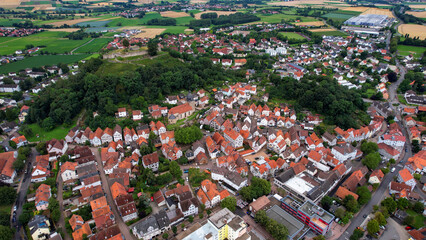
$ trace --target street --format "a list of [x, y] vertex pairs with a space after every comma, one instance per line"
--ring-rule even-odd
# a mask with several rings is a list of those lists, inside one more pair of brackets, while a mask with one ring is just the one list
[[91, 150], [94, 154], [96, 158], [98, 170], [101, 178], [102, 184], [103, 189], [106, 194], [107, 201], [114, 214], [116, 223], [118, 226], [121, 232], [126, 240], [136, 239], [133, 234], [130, 233], [130, 230], [121, 217], [115, 204], [113, 200], [109, 185], [108, 180], [103, 169], [103, 166], [99, 150], [100, 149], [92, 147]]
[[[29, 158], [27, 159], [25, 169], [27, 169], [27, 173], [25, 174], [21, 174], [21, 179], [20, 184], [18, 187], [17, 199], [16, 204], [17, 209], [16, 212], [16, 221], [14, 224], [12, 221], [12, 227], [15, 227], [17, 231], [16, 231], [14, 239], [17, 240], [23, 239], [23, 238], [21, 234], [21, 226], [18, 222], [19, 216], [22, 214], [23, 210], [23, 206], [25, 203], [27, 192], [31, 182], [31, 174], [32, 166], [35, 161], [36, 156], [39, 155], [35, 148], [31, 148], [31, 152]], [[23, 234], [24, 237], [26, 235], [24, 234]]]

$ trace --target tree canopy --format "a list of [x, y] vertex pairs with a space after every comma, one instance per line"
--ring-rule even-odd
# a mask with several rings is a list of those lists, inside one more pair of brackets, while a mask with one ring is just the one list
[[256, 199], [264, 195], [266, 195], [270, 193], [271, 189], [271, 183], [268, 181], [260, 178], [254, 177], [253, 177], [249, 186], [243, 187], [240, 191], [241, 196], [242, 194], [243, 199], [249, 202], [253, 201], [253, 199]]
[[223, 208], [227, 208], [232, 212], [234, 212], [236, 208], [236, 201], [235, 197], [229, 196], [230, 197], [226, 197], [221, 203], [221, 207]]
[[372, 170], [376, 169], [379, 165], [381, 160], [380, 154], [378, 152], [374, 152], [367, 155], [362, 161], [362, 163], [370, 169]]
[[272, 236], [275, 239], [287, 239], [288, 233], [288, 229], [283, 225], [278, 223], [276, 220], [269, 218], [264, 210], [261, 210], [256, 213], [255, 217], [255, 221], [262, 225]]
[[194, 142], [202, 138], [203, 136], [202, 132], [201, 132], [200, 128], [195, 125], [191, 125], [193, 126], [183, 128], [179, 128], [179, 129], [175, 131], [175, 139], [177, 143], [185, 144], [189, 144]]
[[377, 220], [373, 219], [369, 221], [367, 225], [367, 230], [370, 235], [374, 235], [376, 233], [380, 230], [379, 223], [378, 224]]

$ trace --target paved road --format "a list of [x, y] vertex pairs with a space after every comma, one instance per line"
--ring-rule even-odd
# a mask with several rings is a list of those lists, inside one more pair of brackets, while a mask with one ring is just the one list
[[63, 182], [60, 174], [58, 174], [58, 180], [57, 178], [58, 186], [57, 199], [59, 203], [61, 214], [59, 222], [59, 227], [61, 227], [65, 237], [63, 238], [66, 240], [71, 240], [71, 238], [67, 232], [66, 230], [65, 223], [65, 218], [63, 203]]
[[[40, 154], [33, 148], [32, 147], [30, 155], [26, 164], [27, 173], [26, 174], [22, 174], [22, 176], [20, 184], [18, 188], [18, 194], [16, 204], [17, 209], [16, 212], [16, 222], [12, 223], [12, 227], [15, 227], [17, 231], [16, 232], [14, 238], [16, 240], [20, 240], [24, 238], [21, 235], [21, 229], [24, 230], [18, 222], [19, 217], [22, 213], [23, 209], [23, 205], [25, 204], [25, 200], [29, 186], [31, 182], [31, 172], [32, 166], [35, 161], [36, 156]], [[22, 235], [25, 236], [25, 234]]]
[[132, 239], [136, 240], [136, 239], [133, 234], [130, 233], [130, 229], [129, 228], [124, 222], [120, 215], [116, 206], [113, 200], [108, 181], [104, 171], [99, 150], [97, 149], [99, 148], [91, 148], [91, 149], [95, 156], [98, 164], [98, 170], [100, 174], [102, 183], [103, 190], [108, 195], [106, 196], [108, 204], [111, 208], [114, 214], [116, 222], [121, 232], [124, 236], [126, 240], [132, 240]]

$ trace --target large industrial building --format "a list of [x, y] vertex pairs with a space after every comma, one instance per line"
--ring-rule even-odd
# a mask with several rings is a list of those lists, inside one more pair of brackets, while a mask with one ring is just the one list
[[353, 17], [345, 21], [344, 24], [348, 25], [359, 26], [365, 26], [373, 28], [382, 28], [388, 26], [392, 19], [385, 15], [369, 14], [364, 14], [366, 15], [361, 15]]

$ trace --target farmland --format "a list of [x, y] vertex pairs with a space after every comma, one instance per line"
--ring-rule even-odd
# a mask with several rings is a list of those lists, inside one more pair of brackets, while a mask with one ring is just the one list
[[328, 13], [322, 16], [324, 17], [335, 20], [335, 19], [340, 20], [346, 20], [354, 16], [354, 15], [345, 14], [337, 13]]
[[397, 50], [398, 48], [398, 53], [403, 56], [407, 56], [411, 54], [413, 54], [414, 57], [419, 58], [420, 58], [425, 51], [426, 51], [426, 47], [409, 46], [403, 45], [398, 45]]
[[301, 40], [305, 39], [305, 38], [297, 33], [293, 32], [281, 32], [280, 35], [281, 35], [288, 38], [288, 39], [292, 39]]
[[80, 47], [73, 53], [93, 53], [97, 52], [103, 48], [108, 42], [112, 41], [112, 38], [95, 38], [97, 39], [93, 39], [93, 41], [86, 45]]
[[410, 37], [418, 37], [421, 39], [426, 39], [426, 26], [414, 24], [401, 24], [398, 28], [398, 32], [402, 34], [402, 35], [409, 34]]
[[287, 21], [291, 21], [293, 22], [297, 20], [295, 19], [300, 19], [301, 22], [311, 22], [318, 21], [314, 18], [310, 17], [306, 17], [294, 15], [280, 14], [256, 14], [257, 16], [261, 18], [260, 22], [273, 23], [279, 23], [283, 20]]
[[67, 33], [63, 32], [42, 32], [24, 37], [11, 39], [10, 41], [2, 42], [0, 40], [0, 54], [2, 55], [13, 54], [16, 50], [20, 50], [24, 49], [27, 45], [31, 44], [35, 46], [44, 46], [42, 49], [51, 53], [63, 53], [68, 52], [77, 47], [90, 40], [89, 39], [77, 40], [69, 40], [68, 38], [64, 38]]
[[16, 72], [22, 70], [26, 68], [39, 67], [47, 65], [55, 65], [59, 63], [73, 63], [85, 58], [89, 56], [89, 54], [81, 54], [79, 55], [43, 55], [26, 58], [23, 60], [15, 62], [0, 66], [0, 74], [11, 72]]

